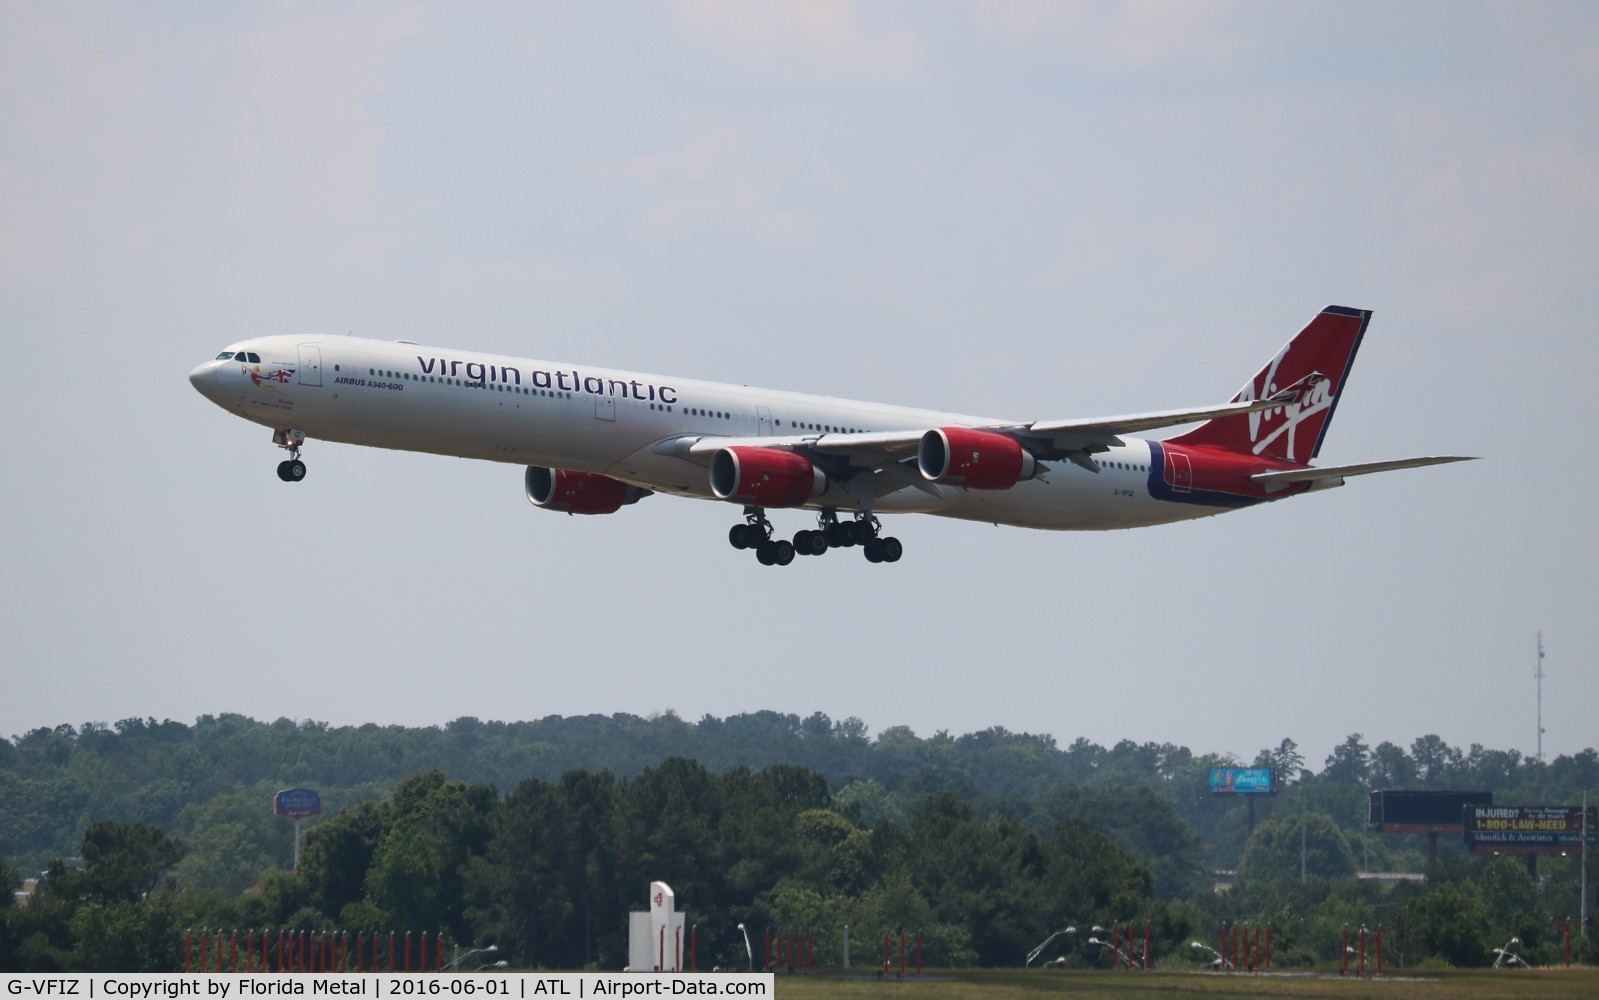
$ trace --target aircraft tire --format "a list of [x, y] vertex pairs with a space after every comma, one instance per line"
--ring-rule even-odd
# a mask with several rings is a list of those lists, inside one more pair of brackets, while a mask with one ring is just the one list
[[728, 536], [730, 545], [736, 549], [742, 550], [750, 547], [748, 535], [748, 524], [735, 524], [729, 530]]
[[847, 545], [842, 525], [835, 523], [830, 523], [822, 532], [824, 539], [829, 547], [841, 548]]
[[882, 548], [882, 543], [876, 539], [872, 539], [863, 546], [865, 558], [872, 563], [881, 563], [884, 559]]
[[770, 566], [775, 564], [775, 543], [767, 541], [755, 547], [757, 559], [762, 565]]
[[789, 565], [795, 559], [795, 548], [791, 542], [781, 539], [772, 543], [773, 549], [773, 560], [776, 565], [783, 566]]
[[295, 459], [288, 462], [289, 481], [296, 482], [303, 480], [306, 473], [306, 467], [302, 460]]
[[874, 538], [870, 523], [863, 520], [857, 520], [846, 524], [847, 537], [850, 545], [864, 546], [869, 544]]
[[878, 544], [880, 553], [884, 562], [893, 563], [899, 561], [903, 553], [902, 543], [896, 538], [891, 536], [881, 539]]

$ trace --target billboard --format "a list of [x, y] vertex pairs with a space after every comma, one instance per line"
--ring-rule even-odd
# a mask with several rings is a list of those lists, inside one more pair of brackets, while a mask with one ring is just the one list
[[1210, 772], [1210, 790], [1213, 795], [1275, 795], [1277, 791], [1277, 775], [1275, 769], [1265, 768], [1213, 768]]
[[320, 814], [322, 810], [319, 793], [315, 790], [297, 788], [281, 790], [274, 797], [274, 815], [298, 818]]
[[1462, 810], [1469, 806], [1492, 806], [1492, 792], [1480, 791], [1419, 791], [1383, 790], [1370, 793], [1368, 822], [1383, 832], [1416, 833], [1459, 833], [1462, 829]]
[[[1580, 848], [1583, 838], [1584, 822], [1583, 809], [1575, 806], [1542, 807], [1538, 806], [1506, 807], [1470, 806], [1463, 811], [1464, 840], [1479, 853], [1559, 853]], [[1599, 841], [1599, 822], [1595, 821], [1599, 809], [1588, 807], [1586, 820], [1587, 842], [1592, 845]]]

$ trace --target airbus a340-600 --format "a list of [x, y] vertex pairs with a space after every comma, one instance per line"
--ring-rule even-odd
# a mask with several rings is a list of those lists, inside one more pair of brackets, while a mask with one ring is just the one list
[[[1313, 467], [1370, 317], [1369, 311], [1333, 306], [1323, 310], [1224, 405], [1104, 418], [1029, 421], [955, 414], [588, 366], [341, 336], [267, 336], [233, 344], [189, 374], [192, 385], [222, 409], [272, 429], [272, 441], [289, 452], [277, 473], [287, 483], [305, 478], [301, 449], [308, 438], [525, 465], [525, 495], [538, 508], [572, 514], [607, 514], [656, 493], [738, 504], [743, 515], [728, 533], [731, 544], [770, 565], [858, 546], [870, 562], [897, 562], [903, 545], [881, 532], [880, 514], [921, 513], [1037, 529], [1092, 530], [1145, 526], [1197, 518], [1336, 486], [1355, 475], [1462, 460], [1455, 456], [1420, 457], [1332, 467]], [[816, 526], [782, 539], [774, 531], [767, 511], [787, 508], [815, 511]], [[1198, 424], [1165, 439], [1144, 439], [1135, 433]]]

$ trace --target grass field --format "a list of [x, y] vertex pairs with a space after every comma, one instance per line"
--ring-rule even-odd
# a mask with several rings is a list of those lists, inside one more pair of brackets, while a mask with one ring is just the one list
[[823, 974], [778, 977], [776, 992], [784, 1000], [861, 1000], [865, 998], [900, 998], [904, 1000], [1021, 1000], [1058, 994], [1076, 998], [1110, 997], [1128, 1000], [1140, 998], [1227, 997], [1388, 998], [1599, 998], [1599, 968], [1444, 971], [1415, 975], [1387, 975], [1363, 979], [1302, 973], [1220, 975], [1206, 972], [1126, 972], [1038, 970], [961, 970], [929, 971], [925, 977], [901, 979]]

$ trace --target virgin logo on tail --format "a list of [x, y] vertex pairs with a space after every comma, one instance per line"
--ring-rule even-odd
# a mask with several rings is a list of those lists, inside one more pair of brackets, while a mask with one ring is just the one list
[[[1252, 454], [1260, 455], [1286, 434], [1287, 442], [1281, 453], [1292, 461], [1309, 461], [1299, 457], [1295, 431], [1301, 422], [1332, 408], [1335, 398], [1331, 380], [1319, 371], [1313, 371], [1285, 389], [1279, 390], [1274, 381], [1278, 368], [1293, 345], [1288, 345], [1274, 358], [1264, 375], [1265, 384], [1259, 391], [1253, 379], [1239, 394], [1238, 401], [1248, 402], [1263, 398], [1285, 398], [1282, 408], [1250, 413], [1247, 417]], [[1270, 432], [1261, 438], [1262, 426], [1281, 420], [1275, 428], [1265, 428]]]
[[1371, 313], [1334, 306], [1322, 311], [1251, 379], [1234, 399], [1239, 402], [1282, 399], [1281, 407], [1240, 416], [1215, 419], [1171, 440], [1178, 444], [1210, 447], [1298, 464], [1308, 464], [1317, 454]]

